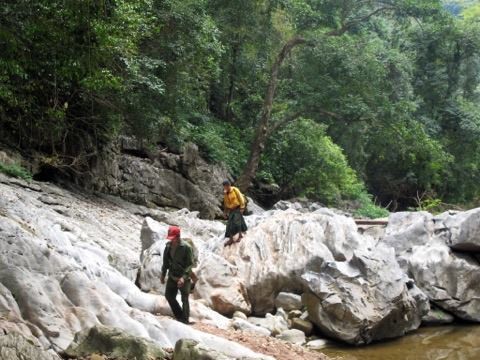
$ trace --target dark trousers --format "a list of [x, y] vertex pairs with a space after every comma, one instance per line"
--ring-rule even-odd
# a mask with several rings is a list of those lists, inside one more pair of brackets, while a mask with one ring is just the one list
[[[184, 286], [178, 289], [177, 282], [169, 277], [166, 284], [165, 296], [176, 319], [181, 322], [188, 323], [189, 321], [190, 310], [189, 305], [189, 297], [191, 285], [191, 279], [185, 280]], [[177, 294], [179, 289], [181, 293], [182, 306], [181, 308], [179, 304], [176, 299]]]
[[225, 234], [225, 238], [230, 238], [241, 232], [246, 232], [247, 230], [247, 226], [242, 213], [241, 212], [239, 208], [230, 211]]

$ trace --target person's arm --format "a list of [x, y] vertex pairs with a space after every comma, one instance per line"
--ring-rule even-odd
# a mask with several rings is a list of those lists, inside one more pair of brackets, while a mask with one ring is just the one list
[[245, 209], [246, 204], [245, 203], [245, 199], [243, 195], [238, 188], [235, 188], [234, 190], [237, 197], [238, 201], [240, 205], [240, 209], [242, 210]]
[[161, 275], [161, 283], [164, 283], [167, 272], [170, 267], [169, 254], [170, 249], [169, 249], [168, 245], [166, 246], [165, 247], [163, 257], [163, 261]]
[[224, 194], [224, 207], [223, 212], [224, 218], [228, 218], [228, 213], [229, 211], [227, 205], [227, 198], [228, 194]]
[[194, 262], [193, 255], [193, 251], [191, 247], [187, 245], [185, 255], [186, 257], [184, 274], [183, 275], [184, 280], [187, 280], [190, 276], [190, 274], [192, 270]]

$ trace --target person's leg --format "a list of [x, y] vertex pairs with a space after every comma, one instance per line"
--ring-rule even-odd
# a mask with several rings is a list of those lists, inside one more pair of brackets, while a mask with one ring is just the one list
[[170, 278], [168, 278], [165, 291], [165, 296], [176, 319], [181, 321], [182, 319], [182, 309], [176, 299], [176, 298], [178, 291], [177, 282]]
[[184, 285], [180, 288], [182, 303], [182, 321], [187, 324], [189, 323], [190, 310], [189, 303], [189, 297], [191, 289], [191, 281], [190, 279], [185, 281]]
[[234, 225], [233, 221], [234, 217], [234, 211], [230, 211], [229, 214], [226, 227], [225, 238], [228, 238], [228, 242], [227, 240], [224, 244], [224, 246], [228, 246], [233, 244], [234, 242], [234, 236], [235, 234], [234, 229]]
[[240, 214], [241, 219], [240, 232], [240, 237], [238, 241], [239, 241], [245, 236], [248, 229], [248, 228], [245, 221], [244, 216], [243, 214]]

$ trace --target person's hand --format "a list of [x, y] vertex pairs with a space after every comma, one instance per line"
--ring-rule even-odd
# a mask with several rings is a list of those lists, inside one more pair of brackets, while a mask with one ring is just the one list
[[161, 280], [161, 284], [165, 284], [165, 276], [163, 275], [161, 275], [160, 282]]
[[241, 208], [240, 211], [240, 212], [243, 216], [245, 209], [243, 208]]
[[228, 218], [228, 216], [225, 212], [223, 215], [225, 220], [229, 219]]
[[183, 277], [182, 277], [178, 279], [177, 283], [177, 287], [179, 288], [183, 287], [185, 282], [184, 281]]

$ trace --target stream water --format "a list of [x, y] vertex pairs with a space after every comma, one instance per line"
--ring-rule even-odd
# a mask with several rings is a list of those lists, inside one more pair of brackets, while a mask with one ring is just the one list
[[333, 359], [352, 360], [480, 360], [480, 325], [456, 325], [454, 326], [428, 327], [422, 328], [413, 333], [401, 338], [394, 340], [371, 345], [366, 347], [348, 347], [335, 344], [321, 350], [321, 352]]

